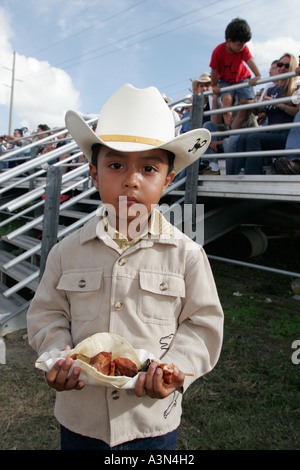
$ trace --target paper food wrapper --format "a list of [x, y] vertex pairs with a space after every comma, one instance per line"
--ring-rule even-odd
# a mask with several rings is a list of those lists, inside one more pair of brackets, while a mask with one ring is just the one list
[[[100, 373], [93, 367], [81, 361], [74, 360], [74, 362], [70, 371], [70, 375], [75, 366], [79, 366], [82, 369], [78, 380], [83, 380], [86, 384], [90, 385], [103, 386], [115, 388], [130, 389], [134, 389], [137, 378], [139, 374], [132, 378], [124, 376], [112, 377]], [[45, 372], [49, 372], [57, 361], [70, 355], [71, 351], [67, 350], [61, 351], [57, 349], [54, 349], [48, 352], [45, 352], [39, 357], [35, 363], [35, 367]], [[152, 359], [159, 363], [161, 362], [160, 360], [147, 350], [139, 349], [135, 350], [141, 364], [142, 364], [148, 359]]]

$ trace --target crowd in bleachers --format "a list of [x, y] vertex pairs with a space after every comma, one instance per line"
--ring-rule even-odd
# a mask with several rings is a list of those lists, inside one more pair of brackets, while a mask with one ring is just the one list
[[[223, 109], [225, 113], [213, 114], [203, 117], [203, 126], [212, 132], [221, 131], [225, 132], [225, 136], [213, 137], [210, 145], [199, 165], [199, 173], [205, 175], [220, 174], [218, 159], [220, 153], [261, 152], [261, 156], [226, 158], [226, 174], [264, 174], [266, 171], [271, 174], [300, 174], [300, 155], [287, 155], [265, 159], [262, 152], [266, 150], [300, 149], [300, 128], [277, 128], [281, 124], [286, 124], [300, 121], [300, 113], [299, 109], [300, 95], [296, 96], [297, 92], [297, 75], [300, 75], [300, 67], [292, 54], [286, 53], [272, 61], [270, 68], [270, 82], [264, 85], [257, 94], [254, 88], [261, 77], [260, 72], [246, 44], [251, 38], [251, 31], [247, 21], [237, 18], [230, 22], [225, 31], [225, 42], [217, 46], [212, 53], [210, 64], [211, 73], [203, 72], [199, 79], [192, 80], [192, 91], [194, 96], [211, 90], [211, 95], [204, 94], [204, 111]], [[4, 135], [0, 136], [0, 156], [14, 149], [24, 147], [24, 151], [13, 157], [0, 161], [0, 170], [11, 168], [33, 156], [33, 152], [37, 155], [44, 154], [67, 143], [71, 138], [65, 133], [46, 143], [39, 144], [40, 140], [56, 131], [41, 123], [35, 131], [30, 133], [27, 128], [15, 129], [13, 136]], [[191, 116], [192, 99], [188, 102], [172, 109], [176, 126], [176, 134], [190, 131], [191, 121], [184, 122], [178, 127], [178, 116], [183, 119]], [[265, 131], [244, 133], [226, 136], [226, 130], [278, 125], [273, 130], [268, 127]], [[240, 105], [249, 104], [262, 101], [262, 106], [244, 110]], [[278, 75], [288, 72], [296, 72], [292, 77], [278, 79]], [[26, 144], [34, 141], [38, 143], [33, 149], [26, 150]], [[291, 98], [283, 103], [276, 103], [272, 101], [279, 98]], [[238, 84], [246, 85], [233, 89], [228, 87]], [[67, 153], [58, 159], [63, 160], [71, 155]], [[63, 165], [63, 173], [68, 170], [68, 165]], [[184, 176], [185, 170], [174, 181]], [[276, 81], [272, 80], [273, 75], [277, 76]], [[165, 101], [170, 101], [164, 94]], [[237, 110], [232, 113], [232, 106]], [[251, 71], [255, 76], [251, 78]], [[54, 159], [50, 164], [58, 160]]]
[[[297, 92], [296, 75], [300, 75], [300, 68], [295, 57], [289, 53], [284, 53], [280, 58], [273, 60], [270, 69], [270, 81], [256, 94], [253, 88], [261, 77], [257, 67], [246, 44], [251, 38], [250, 28], [246, 21], [236, 18], [227, 26], [225, 33], [226, 41], [215, 48], [210, 62], [211, 74], [203, 72], [198, 80], [193, 80], [192, 85], [193, 94], [199, 94], [206, 91], [212, 91], [212, 95], [206, 98], [204, 104], [204, 111], [220, 108], [224, 109], [224, 114], [215, 114], [203, 119], [203, 126], [212, 132], [236, 129], [285, 124], [300, 121], [299, 105], [300, 99], [296, 96]], [[218, 153], [251, 152], [262, 152], [261, 156], [226, 158], [226, 174], [263, 174], [267, 171], [271, 174], [300, 174], [300, 155], [287, 155], [279, 157], [263, 158], [263, 151], [268, 150], [295, 149], [300, 148], [300, 128], [287, 129], [275, 127], [262, 132], [249, 132], [224, 138], [218, 137], [213, 137], [209, 148], [199, 164], [199, 173], [204, 175], [219, 174], [218, 159]], [[269, 103], [252, 109], [240, 109], [238, 105], [250, 104], [260, 101]], [[272, 76], [284, 74], [288, 72], [296, 72], [293, 76], [281, 80], [271, 81]], [[284, 103], [272, 103], [273, 99], [292, 98]], [[249, 85], [234, 89], [224, 89], [231, 86], [245, 83]], [[182, 127], [181, 132], [187, 132], [190, 128], [190, 123], [185, 123]], [[190, 107], [182, 114], [183, 118], [190, 115]], [[227, 110], [236, 104], [236, 113]], [[179, 179], [184, 175], [185, 171], [175, 179]], [[255, 74], [251, 79], [250, 70]]]
[[[8, 135], [0, 135], [0, 156], [7, 155], [7, 158], [0, 160], [0, 170], [3, 171], [14, 167], [34, 157], [42, 155], [59, 148], [70, 142], [71, 138], [67, 132], [63, 129], [61, 134], [58, 134], [59, 128], [51, 128], [46, 124], [39, 124], [36, 131], [29, 131], [27, 127], [15, 129], [12, 136]], [[49, 164], [64, 160], [70, 156], [70, 152], [65, 154], [48, 162]], [[10, 157], [9, 155], [12, 150], [19, 150], [19, 152]], [[68, 166], [63, 164], [63, 174], [68, 170]], [[36, 145], [28, 149], [28, 144], [30, 144], [36, 141]], [[41, 142], [46, 136], [51, 136], [46, 142]], [[80, 162], [84, 161], [84, 157], [79, 157]], [[75, 160], [70, 163], [70, 165], [74, 164]], [[55, 133], [55, 137], [51, 138]]]

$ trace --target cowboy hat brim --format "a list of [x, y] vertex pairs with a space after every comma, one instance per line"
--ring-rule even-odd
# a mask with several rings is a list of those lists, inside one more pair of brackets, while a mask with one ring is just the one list
[[77, 112], [70, 110], [66, 113], [65, 119], [67, 128], [87, 159], [91, 162], [92, 150], [92, 145], [99, 143], [117, 151], [128, 152], [134, 152], [143, 151], [151, 149], [161, 149], [170, 151], [175, 155], [174, 166], [175, 175], [179, 173], [185, 168], [200, 158], [202, 154], [206, 151], [210, 143], [211, 138], [209, 130], [203, 128], [195, 129], [175, 137], [169, 141], [161, 143], [151, 142], [151, 139], [145, 139], [146, 143], [143, 142], [143, 139], [129, 136], [98, 136]]

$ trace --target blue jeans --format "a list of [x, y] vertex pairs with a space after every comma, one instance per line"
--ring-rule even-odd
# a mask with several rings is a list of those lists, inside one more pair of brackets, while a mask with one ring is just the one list
[[[218, 159], [216, 158], [208, 158], [205, 156], [210, 155], [214, 156], [217, 155], [215, 151], [209, 146], [205, 153], [203, 155], [201, 160], [205, 162], [205, 160], [208, 161], [208, 165], [210, 165], [213, 171], [217, 171], [219, 169], [218, 164]], [[205, 128], [211, 132], [216, 132], [218, 129], [218, 125], [211, 121], [208, 121], [203, 124], [203, 128]], [[211, 141], [217, 141], [221, 138], [219, 136], [217, 137], [212, 137]]]
[[[224, 95], [229, 94], [234, 98], [236, 94], [240, 100], [241, 99], [251, 100], [255, 98], [254, 89], [252, 86], [248, 86], [243, 88], [232, 90], [225, 92], [220, 91], [220, 95], [221, 99], [222, 99]], [[240, 81], [236, 83], [231, 83], [218, 79], [218, 84], [220, 88], [227, 87], [243, 83], [248, 82], [250, 78], [248, 78]]]
[[[296, 149], [300, 148], [300, 128], [294, 128], [290, 129], [288, 137], [286, 143], [286, 149]], [[292, 161], [300, 158], [300, 154], [296, 155], [289, 155], [291, 156], [286, 155], [284, 156], [287, 160]], [[300, 122], [300, 112], [299, 110], [294, 119], [294, 122]]]
[[[238, 135], [234, 135], [224, 139], [223, 144], [224, 153], [233, 153], [237, 151], [237, 145], [239, 137]], [[238, 159], [233, 157], [234, 158], [226, 158], [226, 173], [227, 175], [238, 174], [236, 171], [236, 164]]]
[[[236, 149], [237, 152], [245, 152], [271, 150], [284, 149], [286, 142], [289, 130], [280, 130], [276, 131], [272, 131], [255, 133], [240, 135], [238, 141]], [[241, 157], [236, 159], [235, 169], [236, 173], [234, 174], [239, 174], [241, 168], [245, 168], [245, 174], [252, 175], [259, 174], [263, 174], [263, 156], [259, 157]]]
[[78, 434], [71, 431], [60, 425], [61, 435], [61, 450], [176, 450], [177, 434], [177, 429], [171, 432], [161, 436], [137, 439], [111, 447], [103, 441]]

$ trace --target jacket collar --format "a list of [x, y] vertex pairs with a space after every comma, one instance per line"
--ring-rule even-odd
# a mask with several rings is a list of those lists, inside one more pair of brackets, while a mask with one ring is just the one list
[[[161, 213], [156, 209], [154, 209], [152, 220], [149, 226], [148, 233], [145, 233], [141, 240], [143, 246], [152, 246], [156, 242], [167, 244], [172, 244], [176, 246], [178, 245], [178, 237], [181, 232], [176, 229], [173, 225], [169, 223]], [[97, 232], [97, 227], [99, 223], [103, 226], [103, 220], [105, 216], [105, 207], [103, 204], [98, 210], [95, 217], [94, 217], [83, 226], [80, 231], [80, 243], [83, 244], [96, 238], [102, 239], [107, 238], [107, 233], [100, 235]]]

